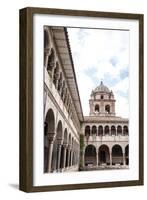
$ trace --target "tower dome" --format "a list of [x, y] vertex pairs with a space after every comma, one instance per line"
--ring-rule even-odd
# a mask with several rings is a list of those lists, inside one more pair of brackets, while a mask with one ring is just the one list
[[101, 81], [100, 85], [94, 89], [96, 90], [92, 91], [95, 93], [99, 92], [110, 93], [110, 91], [107, 86], [104, 85], [102, 81]]

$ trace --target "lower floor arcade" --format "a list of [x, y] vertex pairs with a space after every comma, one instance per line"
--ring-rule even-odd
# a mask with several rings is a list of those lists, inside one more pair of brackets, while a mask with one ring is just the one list
[[107, 144], [102, 144], [98, 147], [97, 147], [92, 144], [90, 144], [86, 146], [83, 157], [83, 163], [85, 167], [105, 166], [111, 166], [109, 167], [116, 166], [128, 166], [129, 164], [129, 146], [128, 144], [123, 147], [119, 144], [114, 144], [110, 146], [106, 145]]
[[79, 162], [79, 143], [78, 141], [72, 132], [65, 123], [63, 123], [62, 119], [57, 120], [57, 124], [55, 119], [56, 119], [54, 111], [50, 108], [47, 112], [44, 125], [44, 171], [45, 173], [71, 171], [76, 171], [78, 170]]

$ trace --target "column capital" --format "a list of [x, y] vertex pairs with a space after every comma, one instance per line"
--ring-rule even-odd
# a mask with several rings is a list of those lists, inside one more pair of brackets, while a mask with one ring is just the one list
[[62, 138], [58, 138], [57, 140], [57, 144], [60, 145], [62, 145], [63, 141], [63, 139]]
[[48, 56], [49, 56], [50, 50], [49, 48], [45, 48], [44, 51], [45, 55]]
[[71, 145], [69, 143], [67, 146], [68, 151], [69, 150], [71, 150]]
[[66, 148], [68, 147], [68, 144], [67, 143], [63, 143], [63, 147]]
[[96, 152], [98, 155], [99, 151], [99, 148], [100, 147], [96, 148]]
[[55, 138], [55, 132], [50, 132], [48, 133], [47, 134], [47, 135], [49, 142], [53, 142]]

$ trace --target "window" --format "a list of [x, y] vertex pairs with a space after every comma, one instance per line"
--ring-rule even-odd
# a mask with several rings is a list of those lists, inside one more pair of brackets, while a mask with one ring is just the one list
[[87, 125], [85, 128], [85, 136], [90, 136], [90, 126]]
[[101, 99], [104, 99], [104, 97], [105, 96], [101, 95]]

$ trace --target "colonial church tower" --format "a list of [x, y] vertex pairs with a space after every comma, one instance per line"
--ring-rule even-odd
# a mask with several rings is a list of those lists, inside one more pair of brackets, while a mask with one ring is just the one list
[[109, 88], [105, 86], [102, 81], [101, 81], [100, 85], [93, 90], [91, 94], [90, 101], [89, 99], [90, 112], [90, 116], [115, 116], [115, 101], [113, 92], [108, 89]]

